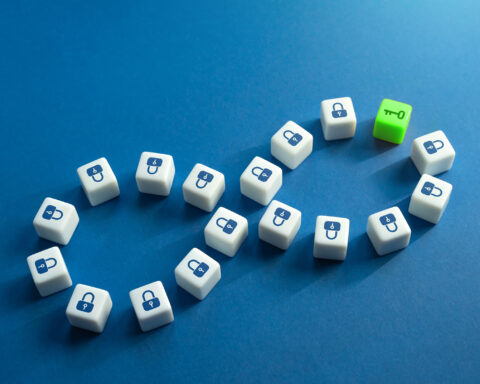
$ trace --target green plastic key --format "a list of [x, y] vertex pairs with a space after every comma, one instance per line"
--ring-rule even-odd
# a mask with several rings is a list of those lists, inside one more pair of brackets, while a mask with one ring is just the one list
[[412, 106], [407, 104], [389, 99], [384, 99], [381, 104], [374, 125], [373, 136], [378, 139], [396, 144], [400, 144], [402, 143], [409, 124], [412, 110]]

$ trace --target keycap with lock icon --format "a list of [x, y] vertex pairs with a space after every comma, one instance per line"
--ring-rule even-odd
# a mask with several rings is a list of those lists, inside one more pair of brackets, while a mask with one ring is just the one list
[[317, 217], [315, 230], [314, 245], [314, 257], [316, 258], [342, 261], [346, 259], [349, 239], [349, 230], [350, 220], [347, 218], [326, 216], [322, 215]]
[[282, 169], [270, 162], [260, 157], [256, 156], [250, 163], [240, 177], [240, 188], [243, 195], [263, 205], [267, 206], [280, 188], [282, 184]]
[[173, 157], [167, 154], [163, 154], [150, 152], [143, 152], [140, 157], [135, 177], [139, 192], [149, 194], [160, 196], [168, 196], [170, 193], [175, 174], [175, 167]]
[[417, 138], [413, 141], [410, 156], [420, 174], [428, 174], [433, 176], [451, 169], [455, 158], [455, 150], [443, 131], [439, 130]]
[[326, 141], [351, 138], [355, 135], [356, 127], [356, 116], [352, 101], [350, 97], [342, 97], [340, 98], [328, 99], [321, 102], [320, 118], [324, 137]]
[[103, 157], [82, 166], [77, 169], [77, 173], [86, 196], [92, 206], [96, 206], [119, 196], [120, 192], [117, 180], [106, 158]]
[[222, 173], [202, 164], [196, 164], [184, 182], [182, 189], [185, 202], [190, 204], [205, 211], [210, 212], [214, 209], [225, 190], [225, 178]]
[[312, 152], [313, 148], [313, 136], [307, 131], [293, 121], [289, 121], [284, 125], [271, 137], [271, 154], [289, 168], [294, 169], [298, 167]]

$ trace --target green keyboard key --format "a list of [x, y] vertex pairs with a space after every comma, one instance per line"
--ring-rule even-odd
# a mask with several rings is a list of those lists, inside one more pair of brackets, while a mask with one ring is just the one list
[[402, 144], [410, 119], [412, 110], [412, 106], [407, 104], [389, 99], [384, 99], [381, 104], [376, 118], [373, 132], [373, 136], [378, 139], [397, 144]]

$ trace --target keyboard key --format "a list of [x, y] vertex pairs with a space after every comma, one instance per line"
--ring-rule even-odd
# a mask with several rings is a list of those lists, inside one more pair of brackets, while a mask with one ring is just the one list
[[44, 297], [68, 288], [72, 286], [72, 281], [65, 263], [59, 248], [57, 247], [53, 247], [32, 255], [27, 258], [27, 262], [35, 285], [39, 291], [40, 295]]
[[215, 286], [219, 281], [221, 277], [221, 269], [219, 263], [197, 248], [193, 248], [187, 255], [178, 265], [175, 269], [175, 278], [178, 285], [195, 297], [200, 300], [203, 300]]
[[225, 208], [219, 207], [204, 229], [204, 233], [206, 244], [212, 248], [230, 257], [234, 256], [248, 235], [248, 224], [247, 219]]
[[106, 159], [103, 157], [99, 159], [78, 168], [77, 171], [83, 189], [91, 205], [96, 206], [114, 198], [119, 196], [120, 192], [117, 180], [111, 168]]
[[381, 104], [374, 125], [373, 136], [378, 139], [397, 144], [401, 144], [403, 140], [410, 121], [412, 110], [412, 106], [404, 103], [388, 99], [384, 99]]
[[298, 167], [312, 152], [313, 144], [313, 136], [307, 131], [292, 121], [289, 121], [278, 131], [273, 135], [271, 142], [271, 154], [289, 168], [294, 169]]
[[80, 328], [94, 332], [102, 333], [112, 308], [112, 301], [108, 292], [105, 290], [81, 284], [77, 284], [75, 288], [66, 310], [66, 315], [71, 325]]
[[314, 258], [343, 261], [346, 257], [349, 239], [349, 228], [350, 220], [346, 218], [325, 216], [317, 216], [314, 241]]
[[257, 156], [250, 163], [240, 177], [240, 185], [241, 193], [260, 204], [264, 205], [268, 205], [282, 185], [282, 169], [275, 165]]
[[455, 151], [443, 131], [439, 130], [415, 139], [412, 145], [410, 157], [418, 170], [421, 174], [428, 174], [433, 176], [449, 170], [452, 166], [455, 158]]
[[350, 97], [342, 97], [333, 99], [323, 100], [321, 103], [321, 109], [320, 118], [324, 137], [326, 141], [351, 138], [355, 135], [356, 125], [356, 117], [352, 101]]
[[407, 247], [410, 241], [411, 234], [411, 230], [401, 211], [398, 207], [393, 207], [369, 216], [367, 224], [367, 234], [378, 255], [384, 255], [401, 249]]
[[64, 245], [68, 244], [79, 222], [79, 217], [75, 208], [74, 205], [51, 198], [46, 198], [43, 202], [33, 221], [34, 227], [39, 237]]
[[264, 241], [279, 248], [284, 250], [288, 249], [296, 235], [301, 225], [301, 217], [302, 215], [300, 211], [276, 200], [273, 200], [268, 207], [260, 221], [258, 229], [259, 238]]
[[141, 329], [144, 332], [166, 325], [174, 321], [174, 317], [172, 309], [163, 285], [160, 281], [156, 281], [130, 291], [129, 296]]
[[175, 173], [175, 169], [173, 157], [169, 155], [149, 152], [142, 152], [136, 173], [136, 182], [140, 193], [144, 193], [162, 196], [169, 196]]
[[201, 164], [196, 164], [188, 176], [183, 185], [183, 195], [186, 202], [203, 210], [209, 212], [213, 210], [223, 194], [225, 190], [225, 179], [223, 174], [213, 169]]

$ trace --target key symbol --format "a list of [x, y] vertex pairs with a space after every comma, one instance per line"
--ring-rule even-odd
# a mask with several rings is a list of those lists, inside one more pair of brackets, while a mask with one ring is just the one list
[[385, 109], [384, 108], [385, 114], [386, 115], [397, 115], [398, 120], [399, 119], [403, 119], [405, 116], [405, 111], [401, 111], [395, 112], [391, 110]]

